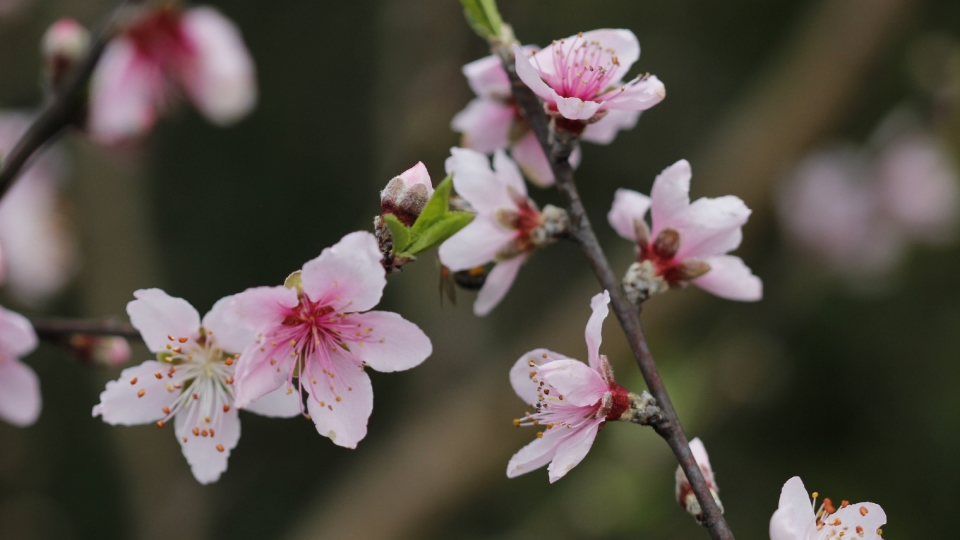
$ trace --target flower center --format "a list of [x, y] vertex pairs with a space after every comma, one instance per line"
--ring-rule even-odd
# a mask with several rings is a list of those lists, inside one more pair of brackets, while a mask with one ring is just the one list
[[620, 64], [615, 51], [610, 48], [604, 48], [599, 42], [582, 39], [584, 34], [580, 33], [570, 42], [563, 40], [553, 42], [553, 74], [545, 77], [547, 83], [562, 97], [574, 97], [584, 100], [590, 100], [603, 93], [613, 84], [616, 71]]
[[[553, 387], [543, 379], [539, 372], [539, 366], [542, 360], [547, 360], [547, 355], [543, 354], [541, 358], [530, 358], [527, 363], [530, 368], [528, 375], [530, 384], [536, 389], [538, 401], [534, 405], [535, 413], [528, 412], [521, 418], [513, 420], [514, 426], [544, 426], [547, 431], [564, 428], [575, 429], [596, 420], [602, 416], [602, 400], [591, 406], [578, 406], [565, 401], [562, 395]], [[539, 431], [537, 436], [542, 438], [545, 432]]]
[[136, 48], [139, 54], [165, 69], [170, 66], [193, 56], [194, 46], [183, 33], [181, 23], [182, 19], [181, 15], [177, 10], [168, 7], [160, 9], [144, 18], [127, 30], [127, 35]]

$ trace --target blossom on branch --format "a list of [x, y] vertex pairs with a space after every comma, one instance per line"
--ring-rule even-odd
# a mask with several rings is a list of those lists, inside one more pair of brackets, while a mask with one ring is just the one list
[[488, 314], [504, 297], [515, 279], [520, 268], [533, 251], [553, 241], [565, 228], [566, 215], [559, 208], [547, 207], [542, 213], [527, 195], [526, 187], [517, 165], [501, 150], [495, 151], [492, 170], [488, 158], [482, 153], [469, 149], [453, 148], [446, 162], [446, 171], [453, 176], [453, 184], [457, 192], [477, 213], [473, 221], [440, 245], [439, 256], [442, 264], [455, 272], [482, 266], [492, 262], [497, 263], [487, 276], [474, 305], [475, 315], [482, 316]]
[[536, 349], [525, 354], [516, 362], [510, 372], [510, 381], [517, 395], [533, 408], [534, 412], [514, 421], [515, 426], [539, 426], [542, 430], [537, 433], [537, 438], [514, 455], [507, 466], [507, 476], [512, 478], [550, 464], [548, 470], [550, 483], [555, 482], [583, 460], [590, 449], [598, 432], [607, 421], [633, 421], [652, 400], [629, 392], [615, 381], [612, 369], [605, 355], [599, 354], [602, 324], [609, 312], [609, 293], [605, 291], [594, 296], [591, 301], [592, 314], [586, 326], [585, 335], [588, 351], [588, 365], [547, 349]]
[[[691, 168], [687, 160], [681, 160], [663, 171], [654, 181], [650, 198], [632, 190], [618, 189], [608, 217], [609, 223], [621, 236], [637, 244], [638, 261], [631, 266], [624, 280], [625, 289], [634, 301], [642, 301], [654, 294], [691, 283], [722, 298], [744, 301], [756, 301], [762, 297], [762, 283], [739, 258], [726, 254], [738, 247], [742, 239], [741, 227], [746, 223], [751, 212], [739, 197], [702, 198], [691, 203], [689, 199]], [[649, 209], [651, 214], [652, 232], [643, 219]]]
[[198, 7], [183, 11], [172, 6], [141, 12], [122, 32], [107, 45], [92, 77], [90, 108], [87, 127], [93, 137], [105, 143], [113, 143], [143, 134], [151, 128], [159, 115], [181, 96], [185, 97], [209, 120], [218, 125], [229, 125], [241, 119], [251, 111], [257, 99], [257, 89], [254, 63], [236, 26], [214, 8]]
[[243, 407], [276, 390], [300, 396], [306, 394], [307, 411], [319, 433], [330, 438], [337, 445], [352, 448], [366, 435], [367, 423], [373, 407], [373, 391], [366, 367], [385, 372], [406, 370], [419, 365], [433, 352], [430, 340], [416, 325], [391, 312], [370, 311], [380, 300], [386, 279], [376, 238], [368, 232], [353, 232], [323, 252], [288, 279], [288, 286], [252, 288], [236, 296], [232, 317], [255, 331], [256, 340], [241, 352], [236, 381], [237, 405]]
[[381, 192], [381, 213], [374, 218], [374, 228], [379, 247], [383, 255], [384, 264], [392, 271], [397, 271], [410, 260], [396, 254], [397, 242], [391, 235], [386, 215], [392, 215], [406, 228], [412, 227], [417, 220], [434, 191], [429, 173], [421, 161], [391, 180]]
[[0, 307], [0, 418], [11, 424], [22, 427], [31, 425], [36, 421], [40, 413], [42, 404], [38, 378], [35, 372], [19, 359], [34, 350], [38, 343], [38, 338], [31, 324], [26, 318], [19, 314]]
[[814, 492], [812, 502], [800, 477], [793, 477], [784, 484], [779, 501], [779, 507], [772, 517], [769, 530], [771, 540], [882, 540], [882, 527], [886, 522], [886, 515], [880, 506], [870, 502], [852, 504], [843, 500], [837, 509], [829, 498], [824, 498], [821, 507], [815, 513], [814, 508], [818, 494]]
[[517, 74], [530, 89], [545, 101], [548, 111], [567, 119], [584, 123], [597, 120], [609, 110], [643, 111], [659, 103], [666, 95], [665, 87], [656, 76], [648, 75], [638, 76], [625, 83], [623, 78], [640, 56], [640, 45], [632, 31], [621, 29], [602, 29], [582, 33], [554, 42], [539, 52], [528, 54], [514, 44]]
[[[675, 475], [675, 493], [678, 503], [700, 523], [703, 519], [702, 510], [691, 485], [681, 466], [678, 466]], [[695, 438], [688, 443], [692, 453], [702, 473], [715, 502], [722, 513], [723, 507], [718, 494], [719, 490], [713, 473], [705, 447], [699, 438]]]
[[[236, 353], [254, 341], [253, 333], [246, 328], [227, 321], [225, 315], [234, 300], [231, 296], [219, 300], [202, 320], [196, 310], [184, 299], [172, 297], [158, 289], [137, 290], [127, 308], [131, 322], [140, 332], [147, 346], [158, 358], [124, 370], [118, 380], [109, 382], [93, 410], [93, 417], [100, 416], [110, 425], [133, 425], [155, 423], [161, 428], [173, 417], [176, 437], [196, 479], [204, 484], [216, 481], [227, 468], [227, 459], [240, 438], [240, 421], [234, 395]], [[300, 413], [300, 405], [296, 395], [279, 391], [246, 408], [266, 416], [289, 417]]]

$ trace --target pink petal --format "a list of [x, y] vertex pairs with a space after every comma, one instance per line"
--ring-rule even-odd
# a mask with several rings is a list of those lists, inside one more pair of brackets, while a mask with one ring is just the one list
[[229, 309], [224, 313], [224, 319], [229, 324], [242, 324], [252, 329], [256, 332], [262, 332], [266, 329], [280, 324], [299, 303], [296, 290], [280, 286], [273, 287], [260, 287], [250, 288], [245, 291], [232, 296], [233, 301], [228, 304]]
[[680, 160], [663, 171], [655, 180], [651, 192], [652, 238], [656, 238], [661, 229], [672, 226], [674, 219], [690, 205], [689, 198], [689, 191], [692, 174], [689, 162], [685, 160]]
[[553, 459], [558, 445], [562, 442], [564, 433], [562, 429], [551, 429], [545, 431], [543, 437], [536, 438], [530, 443], [525, 446], [512, 457], [508, 464], [507, 471], [508, 478], [514, 478], [542, 467]]
[[[100, 396], [100, 403], [93, 408], [93, 417], [101, 416], [106, 423], [113, 425], [135, 425], [155, 422], [165, 417], [163, 407], [170, 407], [181, 394], [181, 390], [173, 386], [182, 382], [177, 374], [173, 379], [166, 376], [169, 366], [153, 360], [149, 360], [137, 366], [124, 369], [117, 380], [108, 382], [105, 389]], [[161, 379], [156, 377], [157, 372], [162, 374]], [[141, 390], [145, 393], [138, 395]]]
[[414, 166], [400, 174], [399, 176], [407, 186], [411, 186], [419, 184], [423, 185], [428, 189], [428, 193], [432, 194], [433, 190], [433, 186], [427, 169], [421, 161], [414, 165]]
[[515, 114], [514, 108], [490, 99], [480, 98], [475, 98], [462, 110], [455, 115], [451, 122], [451, 130], [463, 134], [461, 141], [462, 146], [483, 153], [491, 153], [496, 150], [508, 147], [511, 126], [514, 120]]
[[140, 57], [131, 41], [124, 38], [116, 38], [107, 45], [91, 79], [91, 93], [87, 129], [93, 138], [106, 143], [114, 143], [130, 137], [141, 135], [151, 128], [155, 122], [166, 91], [167, 81], [157, 65]]
[[127, 310], [131, 323], [141, 334], [148, 349], [154, 352], [162, 352], [170, 342], [169, 337], [178, 338], [183, 336], [195, 341], [199, 336], [200, 317], [197, 311], [184, 299], [170, 296], [162, 290], [155, 288], [151, 289], [141, 289], [134, 292], [135, 300], [128, 303]]
[[[885, 525], [887, 520], [886, 514], [880, 506], [874, 503], [865, 502], [851, 504], [838, 510], [829, 516], [828, 523], [839, 519], [843, 530], [848, 530], [847, 536], [852, 539], [863, 540], [883, 540], [877, 531]], [[853, 536], [848, 531], [857, 531], [861, 526], [865, 536]], [[826, 524], [823, 529], [840, 532], [841, 528]]]
[[636, 242], [636, 226], [638, 222], [643, 222], [645, 215], [651, 204], [650, 198], [638, 192], [621, 188], [616, 191], [613, 204], [607, 216], [609, 224], [623, 238]]
[[498, 252], [515, 237], [515, 232], [507, 229], [495, 221], [492, 216], [478, 215], [470, 223], [447, 240], [440, 247], [438, 253], [442, 264], [454, 271], [464, 270], [483, 265], [493, 260]]
[[[194, 477], [202, 484], [208, 484], [217, 481], [227, 468], [229, 455], [240, 439], [240, 422], [237, 409], [232, 407], [226, 412], [217, 414], [211, 423], [207, 424], [200, 417], [201, 413], [206, 414], [200, 406], [193, 406], [179, 410], [175, 417], [174, 429], [183, 454], [190, 465]], [[194, 435], [192, 431], [195, 426], [209, 432], [212, 427], [213, 436]], [[218, 449], [218, 444], [223, 450]]]
[[772, 516], [769, 529], [771, 540], [815, 540], [817, 536], [814, 513], [811, 500], [799, 477], [793, 477], [784, 484], [780, 498], [778, 510]]
[[525, 196], [527, 195], [526, 185], [524, 183], [522, 174], [514, 161], [510, 159], [502, 149], [495, 151], [493, 158], [493, 164], [497, 177], [504, 185], [512, 188], [519, 194]]
[[16, 358], [5, 358], [0, 363], [0, 418], [16, 426], [24, 427], [33, 424], [39, 416], [42, 405], [39, 380], [35, 372]]
[[303, 290], [310, 299], [316, 302], [333, 306], [338, 310], [346, 309], [352, 312], [366, 311], [376, 306], [380, 299], [386, 283], [385, 271], [381, 263], [382, 258], [376, 238], [370, 232], [358, 231], [346, 235], [334, 246], [324, 249], [320, 256], [306, 263], [301, 274]]
[[516, 204], [510, 196], [502, 179], [491, 169], [489, 160], [486, 155], [474, 150], [453, 147], [445, 163], [447, 173], [453, 175], [453, 184], [457, 193], [473, 206], [476, 211], [481, 214], [494, 214], [497, 209], [504, 208], [512, 209], [516, 208]]
[[725, 255], [710, 257], [703, 260], [712, 268], [704, 275], [691, 281], [697, 286], [711, 293], [726, 299], [745, 301], [759, 301], [762, 297], [762, 281], [752, 273], [739, 257]]
[[242, 352], [236, 367], [234, 389], [236, 406], [243, 408], [287, 383], [294, 366], [294, 359], [291, 355], [293, 349], [288, 342], [284, 342], [274, 345], [266, 334]]
[[527, 259], [528, 255], [519, 255], [507, 260], [497, 263], [490, 272], [478, 294], [473, 309], [476, 316], [484, 316], [494, 309], [503, 299], [515, 280], [520, 268]]
[[[337, 386], [339, 394], [329, 389], [326, 377], [314, 384], [303, 383], [311, 394], [307, 399], [308, 411], [320, 434], [329, 438], [336, 444], [348, 448], [356, 448], [358, 442], [364, 438], [367, 432], [367, 424], [373, 408], [373, 392], [369, 377], [357, 364], [341, 355], [336, 355], [333, 360], [336, 377], [339, 381]], [[343, 386], [353, 390], [339, 391]]]
[[257, 87], [254, 63], [235, 24], [211, 7], [199, 7], [188, 10], [182, 20], [182, 30], [194, 47], [195, 56], [183, 75], [186, 90], [197, 108], [212, 122], [221, 125], [234, 123], [249, 113], [257, 102]]
[[509, 80], [499, 57], [494, 55], [490, 55], [471, 62], [463, 66], [462, 71], [471, 89], [478, 96], [484, 98], [503, 98], [511, 96], [511, 90]]
[[571, 120], [587, 120], [594, 116], [600, 109], [601, 103], [593, 101], [584, 101], [576, 97], [562, 97], [558, 96], [556, 100], [557, 111], [564, 117]]
[[545, 154], [536, 136], [532, 131], [528, 131], [517, 143], [510, 147], [511, 155], [526, 177], [537, 186], [544, 188], [552, 186], [555, 180], [552, 170]]
[[542, 379], [559, 391], [565, 401], [573, 405], [588, 407], [598, 403], [609, 389], [598, 372], [582, 362], [568, 359], [552, 361], [541, 365], [539, 369]]
[[[598, 419], [591, 422], [585, 426], [575, 429], [573, 434], [566, 436], [556, 448], [554, 457], [548, 468], [550, 483], [556, 482], [583, 460], [591, 448], [603, 419]], [[553, 428], [562, 432], [564, 428]]]
[[608, 291], [604, 290], [603, 292], [596, 295], [591, 299], [591, 305], [592, 313], [585, 328], [585, 337], [588, 349], [588, 357], [590, 367], [598, 371], [601, 369], [599, 356], [599, 350], [602, 340], [602, 326], [605, 319], [609, 313], [609, 307], [610, 297]]
[[624, 86], [622, 91], [614, 90], [597, 99], [604, 99], [602, 108], [610, 110], [635, 111], [644, 111], [661, 102], [666, 96], [665, 85], [655, 76], [652, 76], [628, 86]]
[[697, 200], [674, 218], [669, 225], [680, 233], [681, 244], [676, 256], [680, 260], [691, 257], [707, 257], [726, 253], [737, 248], [742, 240], [742, 227], [747, 221], [751, 212], [742, 200], [734, 196], [725, 196], [716, 199], [702, 198]]
[[530, 362], [540, 365], [554, 361], [568, 359], [566, 356], [546, 349], [540, 348], [528, 352], [519, 358], [512, 367], [509, 374], [511, 385], [519, 397], [528, 405], [532, 407], [538, 402], [539, 384], [532, 381], [531, 372], [535, 372], [537, 368], [530, 366]]
[[263, 416], [279, 418], [288, 418], [296, 416], [301, 413], [301, 395], [296, 387], [285, 385], [281, 385], [280, 387], [270, 392], [246, 406], [243, 410], [255, 413]]
[[33, 327], [28, 319], [18, 313], [0, 307], [0, 350], [4, 354], [16, 357], [21, 357], [33, 351], [39, 342]]
[[636, 111], [612, 109], [608, 109], [606, 115], [598, 121], [588, 125], [581, 136], [581, 140], [597, 144], [605, 145], [609, 144], [613, 141], [620, 130], [627, 130], [635, 127], [641, 114], [640, 111]]
[[[518, 77], [536, 94], [548, 103], [556, 103], [559, 98], [558, 94], [548, 85], [544, 82], [537, 67], [532, 64], [528, 55], [521, 50], [519, 46], [514, 45], [513, 50], [515, 57], [515, 64]], [[541, 62], [541, 66], [552, 66], [553, 62], [549, 55], [553, 53], [553, 47], [550, 46], [537, 53], [538, 60], [541, 55], [545, 55], [546, 61]]]
[[[619, 65], [612, 74], [611, 80], [621, 80], [640, 57], [640, 45], [634, 33], [627, 29], [600, 29], [584, 32], [579, 42], [588, 42], [595, 41], [599, 43], [603, 49], [614, 49]], [[564, 41], [571, 43], [577, 40], [578, 36], [571, 36]]]
[[203, 328], [211, 334], [207, 336], [207, 342], [214, 344], [227, 353], [240, 353], [255, 341], [256, 333], [254, 329], [240, 322], [235, 315], [237, 310], [235, 296], [229, 296], [219, 299], [203, 318], [202, 322]]
[[[344, 323], [356, 327], [358, 332], [363, 334], [363, 341], [351, 341], [358, 338], [351, 336], [344, 337], [352, 354], [375, 370], [382, 372], [400, 371], [412, 368], [422, 363], [432, 352], [432, 345], [430, 340], [418, 326], [395, 313], [382, 311], [372, 311], [365, 313], [353, 314], [344, 319]], [[371, 328], [369, 334], [364, 331]]]

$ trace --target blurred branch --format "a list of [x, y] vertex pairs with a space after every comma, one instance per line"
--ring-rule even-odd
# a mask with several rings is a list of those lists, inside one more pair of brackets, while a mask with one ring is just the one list
[[639, 368], [650, 391], [663, 413], [662, 421], [653, 424], [654, 429], [669, 445], [686, 475], [703, 511], [702, 522], [714, 540], [733, 540], [733, 535], [713, 497], [693, 454], [648, 345], [640, 324], [638, 309], [626, 297], [592, 228], [576, 187], [572, 168], [568, 159], [577, 141], [563, 139], [549, 122], [542, 102], [525, 83], [521, 81], [516, 72], [514, 55], [508, 44], [496, 41], [492, 49], [501, 59], [511, 82], [513, 94], [520, 110], [537, 137], [547, 156], [556, 181], [556, 185], [569, 215], [572, 236], [579, 242], [601, 286], [609, 292], [612, 308], [626, 336]]
[[0, 175], [0, 199], [5, 195], [35, 152], [55, 137], [65, 128], [75, 123], [84, 111], [88, 94], [87, 88], [94, 69], [100, 58], [107, 42], [112, 36], [113, 28], [117, 13], [129, 4], [136, 3], [138, 0], [120, 0], [99, 31], [86, 56], [77, 64], [61, 89], [53, 93], [53, 97], [23, 135], [4, 158]]
[[88, 319], [48, 318], [42, 319], [32, 319], [31, 322], [39, 338], [43, 340], [58, 343], [71, 335], [112, 336], [121, 337], [138, 340], [142, 337], [137, 329], [128, 323], [124, 323], [112, 318]]

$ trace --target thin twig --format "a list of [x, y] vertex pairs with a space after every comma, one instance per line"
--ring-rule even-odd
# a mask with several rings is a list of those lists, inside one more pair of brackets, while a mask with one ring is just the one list
[[62, 88], [58, 89], [45, 107], [3, 160], [3, 165], [0, 171], [0, 200], [4, 196], [35, 153], [46, 144], [81, 117], [86, 105], [88, 83], [108, 41], [112, 35], [116, 14], [128, 4], [133, 3], [129, 0], [121, 0], [102, 26], [85, 57], [76, 66], [70, 74]]
[[60, 342], [66, 337], [74, 335], [109, 336], [121, 337], [138, 340], [142, 339], [138, 330], [131, 325], [109, 317], [98, 319], [40, 318], [32, 319], [31, 323], [40, 339], [52, 342]]
[[517, 77], [513, 52], [505, 44], [497, 44], [494, 49], [501, 59], [511, 82], [513, 94], [523, 115], [538, 138], [547, 156], [556, 180], [556, 186], [568, 211], [573, 237], [580, 243], [589, 262], [602, 287], [609, 292], [613, 310], [622, 327], [649, 390], [663, 411], [664, 421], [653, 426], [655, 430], [670, 446], [687, 477], [703, 511], [703, 523], [714, 540], [734, 540], [733, 534], [716, 504], [699, 467], [696, 462], [650, 351], [641, 327], [637, 308], [627, 300], [622, 291], [619, 280], [613, 271], [593, 231], [577, 190], [572, 169], [568, 161], [571, 145], [552, 140], [547, 116], [540, 99]]

